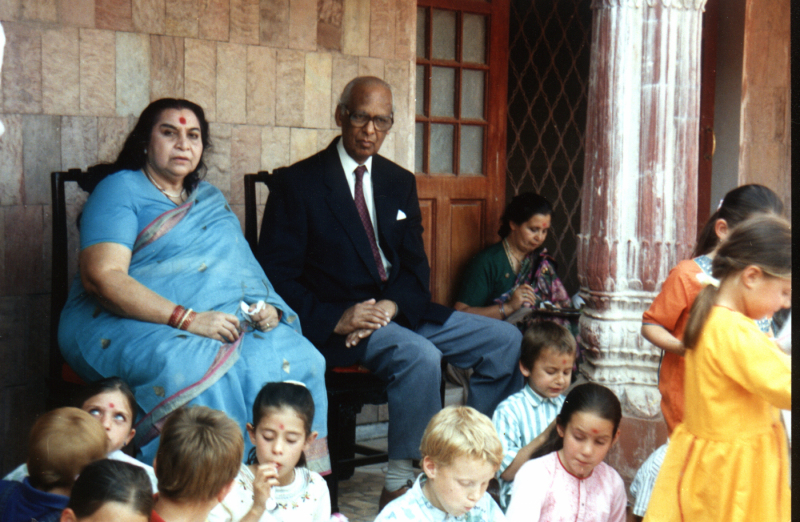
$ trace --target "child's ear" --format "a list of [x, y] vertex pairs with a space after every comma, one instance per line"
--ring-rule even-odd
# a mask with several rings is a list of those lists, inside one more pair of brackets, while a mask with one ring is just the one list
[[246, 423], [246, 429], [251, 442], [254, 446], [256, 443], [255, 434], [255, 430], [254, 426], [250, 423]]
[[748, 265], [741, 273], [740, 277], [742, 282], [746, 288], [751, 289], [757, 284], [759, 280], [764, 274], [762, 270], [758, 267], [754, 265]]
[[518, 364], [519, 364], [519, 368], [521, 373], [526, 379], [529, 378], [532, 370], [526, 367], [525, 366], [521, 360], [520, 360]]
[[307, 451], [310, 447], [311, 444], [316, 440], [318, 436], [318, 432], [314, 431], [312, 431], [307, 437], [305, 442], [304, 451]]
[[218, 502], [222, 502], [231, 490], [235, 482], [235, 477], [233, 480], [221, 489], [216, 498]]
[[714, 226], [714, 230], [721, 243], [727, 236], [729, 231], [727, 223], [725, 219], [720, 218], [715, 221]]
[[565, 430], [564, 429], [558, 422], [558, 420], [556, 420], [556, 428], [558, 435], [562, 438], [564, 438], [565, 434]]
[[136, 430], [132, 428], [130, 431], [123, 444], [123, 447], [127, 446], [133, 439], [136, 433]]
[[611, 446], [613, 446], [617, 441], [619, 439], [620, 433], [621, 430], [618, 428], [616, 433], [612, 441]]
[[65, 508], [62, 512], [60, 517], [59, 522], [77, 522], [77, 518], [74, 512], [71, 508]]
[[425, 456], [420, 464], [421, 468], [428, 478], [429, 479], [434, 479], [437, 471], [436, 463], [429, 456]]

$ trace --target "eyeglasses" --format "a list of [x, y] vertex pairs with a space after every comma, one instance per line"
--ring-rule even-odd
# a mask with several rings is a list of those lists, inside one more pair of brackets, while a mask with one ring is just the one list
[[355, 127], [359, 128], [365, 126], [368, 122], [372, 121], [376, 130], [383, 132], [390, 130], [393, 124], [393, 115], [387, 116], [375, 115], [377, 116], [369, 116], [368, 114], [361, 112], [351, 112], [348, 108], [343, 108], [343, 111], [347, 113], [350, 123]]

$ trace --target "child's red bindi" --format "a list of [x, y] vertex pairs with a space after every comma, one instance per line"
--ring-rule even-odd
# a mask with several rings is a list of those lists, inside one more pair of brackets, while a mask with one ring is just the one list
[[598, 432], [598, 430], [593, 428], [592, 429], [591, 431], [595, 434], [599, 433]]
[[282, 423], [281, 425], [280, 423], [279, 427], [282, 431], [284, 429], [284, 425]]
[[114, 408], [114, 404], [113, 403], [109, 403], [109, 407], [112, 408]]
[[179, 121], [181, 124], [186, 124], [186, 120], [185, 117], [181, 117], [180, 116]]

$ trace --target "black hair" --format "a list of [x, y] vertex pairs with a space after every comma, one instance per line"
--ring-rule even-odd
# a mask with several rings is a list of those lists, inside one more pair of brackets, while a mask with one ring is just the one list
[[719, 241], [715, 229], [715, 224], [718, 219], [725, 219], [729, 230], [748, 218], [758, 213], [772, 213], [779, 216], [783, 214], [784, 206], [777, 194], [765, 186], [756, 184], [749, 184], [735, 188], [726, 194], [719, 207], [711, 216], [698, 234], [698, 238], [693, 257], [708, 254], [718, 245]]
[[[257, 429], [259, 423], [264, 416], [268, 415], [273, 411], [285, 408], [292, 410], [303, 420], [306, 437], [311, 434], [311, 429], [315, 411], [315, 405], [310, 391], [303, 384], [292, 382], [268, 382], [259, 392], [254, 401], [252, 423], [253, 428]], [[249, 451], [247, 463], [252, 464], [257, 463], [256, 447]], [[303, 455], [297, 465], [305, 466], [305, 456]]]
[[[792, 256], [791, 251], [791, 225], [784, 219], [774, 215], [767, 214], [750, 218], [734, 228], [719, 248], [712, 262], [712, 276], [722, 282], [725, 278], [738, 272], [749, 266], [757, 266], [769, 277], [791, 277]], [[687, 349], [693, 348], [697, 342], [717, 297], [718, 288], [713, 285], [707, 285], [699, 293], [692, 305], [684, 332], [683, 342]]]
[[[610, 421], [614, 426], [612, 435], [615, 436], [618, 430], [622, 415], [621, 403], [613, 391], [606, 387], [596, 383], [589, 382], [575, 386], [568, 394], [560, 412], [556, 419], [556, 424], [565, 430], [575, 412], [585, 412], [592, 413], [603, 419]], [[546, 440], [539, 449], [534, 452], [530, 459], [537, 458], [561, 449], [563, 445], [563, 438], [559, 435], [557, 430], [553, 429]]]
[[150, 517], [154, 504], [152, 485], [144, 469], [132, 464], [115, 460], [102, 459], [85, 466], [73, 486], [67, 506], [74, 512], [77, 518], [90, 517], [107, 502], [115, 502], [126, 505], [134, 512]]
[[78, 397], [77, 407], [82, 408], [84, 403], [91, 398], [102, 393], [118, 391], [127, 399], [132, 416], [131, 422], [136, 417], [137, 411], [137, 407], [134, 395], [131, 389], [125, 381], [118, 377], [114, 376], [92, 382], [80, 390]]
[[501, 225], [498, 234], [503, 238], [507, 237], [511, 230], [510, 225], [511, 221], [517, 225], [521, 225], [526, 222], [533, 216], [539, 214], [547, 216], [552, 214], [552, 206], [545, 198], [535, 193], [527, 192], [515, 196], [507, 206], [501, 218]]
[[111, 174], [123, 170], [139, 170], [144, 168], [147, 162], [147, 155], [146, 150], [150, 143], [153, 129], [164, 111], [170, 109], [180, 110], [185, 109], [192, 111], [199, 121], [203, 151], [196, 169], [184, 178], [183, 186], [190, 194], [207, 171], [203, 156], [211, 149], [212, 145], [209, 135], [209, 124], [206, 118], [202, 107], [188, 100], [173, 98], [162, 98], [150, 103], [141, 113], [136, 124], [127, 137], [119, 154], [113, 163], [96, 165], [88, 169], [89, 175], [80, 185], [84, 190], [91, 192], [102, 179]]

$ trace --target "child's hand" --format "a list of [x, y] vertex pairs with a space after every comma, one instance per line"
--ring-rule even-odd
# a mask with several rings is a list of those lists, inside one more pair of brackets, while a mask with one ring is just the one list
[[273, 464], [263, 464], [258, 466], [254, 473], [255, 477], [253, 482], [254, 498], [254, 507], [265, 509], [267, 500], [271, 495], [271, 487], [278, 485], [278, 478], [277, 467]]

